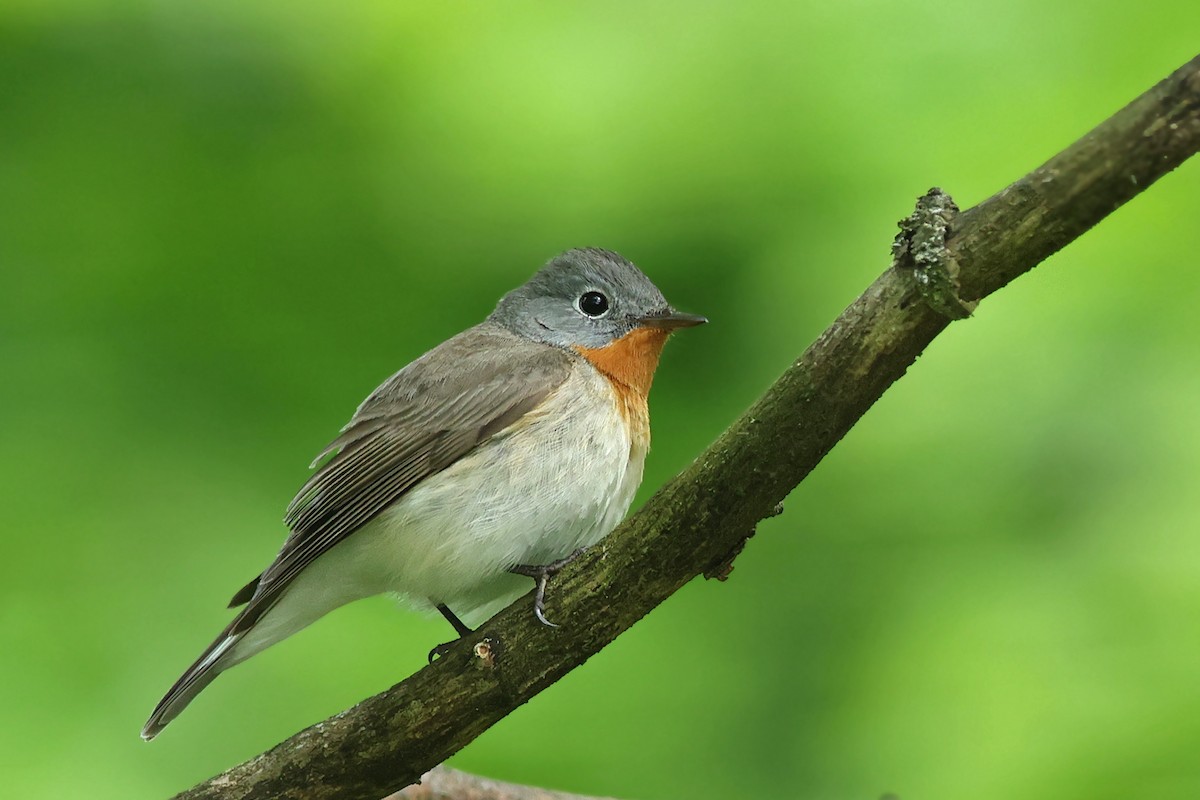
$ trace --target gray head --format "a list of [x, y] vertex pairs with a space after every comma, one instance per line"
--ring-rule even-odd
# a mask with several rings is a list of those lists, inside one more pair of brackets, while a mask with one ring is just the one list
[[704, 317], [678, 312], [670, 306], [657, 287], [632, 263], [617, 253], [597, 248], [581, 248], [567, 251], [553, 258], [527, 282], [503, 297], [489, 319], [524, 337], [560, 347], [602, 348], [638, 328], [650, 327], [668, 330], [705, 323]]

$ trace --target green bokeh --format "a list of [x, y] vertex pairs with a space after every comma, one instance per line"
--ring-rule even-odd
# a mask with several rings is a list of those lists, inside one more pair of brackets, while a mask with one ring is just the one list
[[[708, 314], [714, 322], [671, 343], [654, 391], [655, 437], [643, 498], [696, 454], [886, 265], [894, 223], [931, 184], [970, 206], [1044, 160], [1195, 54], [1200, 3], [1180, 2], [844, 3], [215, 3], [10, 0], [0, 7], [0, 444], [4, 542], [0, 571], [0, 748], [6, 797], [158, 798], [182, 789], [407, 676], [446, 633], [443, 621], [399, 611], [384, 597], [346, 608], [220, 679], [153, 745], [136, 736], [155, 699], [228, 618], [223, 601], [272, 557], [284, 533], [278, 518], [312, 458], [381, 378], [475, 320], [555, 251], [587, 243], [616, 248], [640, 263], [679, 307]], [[1200, 797], [1200, 231], [1200, 164], [1190, 163], [946, 333], [758, 533], [727, 584], [694, 582], [599, 656], [482, 736], [451, 763], [495, 777], [617, 797], [776, 797], [1012, 800]]]

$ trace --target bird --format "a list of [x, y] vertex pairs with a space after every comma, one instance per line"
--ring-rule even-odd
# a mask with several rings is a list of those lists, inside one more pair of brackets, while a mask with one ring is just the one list
[[553, 257], [525, 283], [504, 295], [486, 320], [446, 340], [389, 377], [364, 400], [338, 435], [309, 466], [314, 471], [288, 506], [284, 521], [290, 532], [272, 564], [235, 594], [229, 605], [241, 611], [158, 701], [141, 734], [149, 742], [217, 676], [348, 602], [392, 592], [420, 609], [440, 611], [461, 638], [473, 631], [459, 616], [475, 619], [520, 595], [535, 580], [534, 614], [547, 625], [543, 604], [547, 580], [580, 552], [610, 533], [626, 514], [641, 480], [651, 437], [647, 399], [663, 347], [673, 331], [706, 323], [706, 317], [676, 311], [644, 273], [622, 255], [601, 248], [576, 248]]

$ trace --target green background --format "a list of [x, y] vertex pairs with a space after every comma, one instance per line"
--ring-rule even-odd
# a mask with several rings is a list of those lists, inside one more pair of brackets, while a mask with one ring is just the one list
[[[375, 384], [434, 344], [485, 316], [497, 298], [560, 249], [591, 244], [618, 249], [643, 267], [677, 306], [713, 319], [670, 344], [654, 390], [655, 441], [642, 498], [699, 452], [887, 265], [894, 224], [932, 184], [970, 206], [1032, 169], [1195, 54], [1200, 3], [1181, 2], [800, 3], [120, 2], [8, 0], [0, 8], [0, 526], [0, 768], [8, 797], [163, 798], [412, 673], [448, 628], [379, 597], [342, 610], [221, 678], [152, 745], [136, 735], [154, 701], [228, 619], [224, 601], [270, 560], [285, 534], [279, 518], [310, 461]], [[1191, 162], [943, 335], [751, 541], [727, 584], [695, 581], [597, 657], [484, 735], [450, 763], [494, 777], [627, 798], [790, 797], [1008, 800], [1200, 797], [1200, 163]]]

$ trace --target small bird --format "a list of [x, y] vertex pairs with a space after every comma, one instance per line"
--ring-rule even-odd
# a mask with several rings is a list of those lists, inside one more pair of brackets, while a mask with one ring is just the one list
[[523, 285], [503, 296], [489, 318], [440, 344], [393, 375], [367, 397], [338, 436], [311, 464], [318, 468], [290, 503], [284, 519], [291, 532], [272, 564], [234, 596], [229, 607], [245, 606], [159, 701], [140, 735], [152, 740], [213, 678], [348, 602], [382, 593], [397, 593], [419, 608], [438, 609], [461, 637], [473, 632], [457, 615], [473, 618], [517, 596], [535, 578], [535, 615], [548, 625], [542, 606], [547, 580], [580, 552], [609, 533], [623, 518], [641, 481], [650, 439], [647, 397], [662, 349], [672, 331], [705, 323], [706, 318], [676, 311], [643, 273], [620, 254], [583, 247], [555, 256]]

